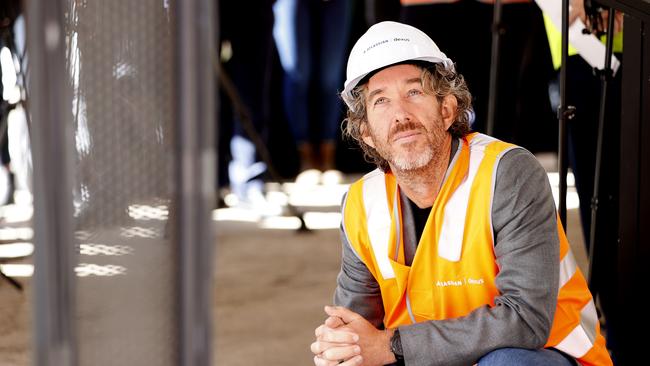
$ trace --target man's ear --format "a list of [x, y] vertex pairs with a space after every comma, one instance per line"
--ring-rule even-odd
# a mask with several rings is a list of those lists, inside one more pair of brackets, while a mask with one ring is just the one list
[[368, 123], [366, 120], [360, 127], [360, 131], [363, 142], [370, 146], [370, 147], [375, 148], [374, 142], [369, 132], [369, 128]]
[[451, 125], [455, 122], [458, 112], [458, 103], [456, 97], [450, 94], [443, 97], [441, 104], [441, 114], [442, 120], [445, 130], [448, 130]]

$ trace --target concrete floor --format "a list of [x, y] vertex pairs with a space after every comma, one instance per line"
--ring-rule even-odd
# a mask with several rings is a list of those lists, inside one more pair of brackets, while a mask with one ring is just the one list
[[261, 230], [249, 225], [236, 226], [223, 224], [217, 234], [218, 242], [216, 282], [214, 297], [216, 320], [215, 352], [214, 357], [215, 365], [307, 365], [313, 363], [309, 347], [313, 339], [314, 328], [325, 319], [323, 305], [331, 303], [332, 296], [339, 267], [340, 247], [337, 230], [319, 230], [308, 233], [300, 233], [284, 230]]
[[[213, 304], [214, 314], [213, 365], [308, 365], [313, 361], [308, 347], [313, 340], [313, 331], [324, 319], [323, 305], [330, 303], [340, 260], [340, 244], [337, 229], [315, 230], [305, 233], [289, 230], [263, 228], [256, 222], [220, 221], [214, 223], [216, 246]], [[31, 277], [19, 278], [26, 291], [18, 292], [6, 282], [0, 279], [0, 365], [22, 366], [31, 365], [31, 309], [32, 287]], [[587, 262], [576, 208], [568, 212], [568, 235], [578, 262], [584, 271]], [[30, 263], [29, 257], [17, 263]]]

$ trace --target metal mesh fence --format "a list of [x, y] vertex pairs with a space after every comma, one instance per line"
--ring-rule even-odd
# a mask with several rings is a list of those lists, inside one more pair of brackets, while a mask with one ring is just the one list
[[169, 213], [176, 188], [174, 181], [174, 142], [171, 138], [174, 120], [174, 78], [172, 25], [167, 0], [67, 0], [66, 5], [66, 76], [71, 88], [75, 152], [75, 179], [74, 200], [77, 290], [76, 306], [79, 365], [176, 365], [178, 348], [177, 330], [178, 250]]

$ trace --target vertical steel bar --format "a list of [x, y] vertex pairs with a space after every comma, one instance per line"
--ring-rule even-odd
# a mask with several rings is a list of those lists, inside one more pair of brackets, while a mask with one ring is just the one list
[[611, 7], [608, 12], [608, 24], [604, 67], [601, 73], [601, 89], [598, 130], [597, 139], [595, 169], [593, 191], [591, 206], [591, 219], [589, 243], [589, 259], [588, 284], [593, 294], [597, 291], [597, 285], [594, 280], [594, 272], [596, 256], [595, 254], [596, 248], [597, 220], [600, 190], [600, 183], [603, 147], [603, 137], [605, 125], [608, 83], [612, 75], [611, 62], [612, 58], [614, 33], [615, 10]]
[[211, 330], [211, 305], [213, 245], [210, 214], [214, 206], [214, 178], [216, 161], [213, 143], [214, 130], [215, 80], [212, 68], [211, 58], [214, 53], [215, 28], [213, 23], [216, 16], [211, 0], [178, 0], [176, 4], [177, 14], [176, 32], [178, 103], [177, 133], [178, 143], [178, 225], [180, 256], [180, 337], [180, 366], [207, 366], [211, 364], [210, 346]]
[[493, 10], [492, 38], [491, 57], [490, 69], [489, 90], [487, 125], [486, 131], [488, 135], [493, 135], [496, 115], [496, 111], [498, 92], [498, 79], [499, 59], [500, 43], [502, 27], [501, 28], [502, 10], [502, 4], [501, 0], [495, 0]]
[[562, 36], [560, 80], [560, 105], [558, 113], [559, 125], [558, 159], [559, 181], [559, 198], [558, 209], [560, 220], [566, 231], [567, 225], [566, 215], [567, 213], [566, 203], [567, 185], [568, 161], [567, 153], [568, 149], [568, 140], [566, 128], [568, 118], [567, 97], [567, 87], [566, 83], [568, 63], [568, 49], [569, 27], [568, 21], [569, 15], [569, 0], [562, 0], [562, 25], [561, 30]]
[[33, 324], [34, 338], [34, 365], [72, 366], [76, 364], [74, 268], [75, 264], [74, 242], [72, 232], [72, 163], [73, 151], [71, 101], [67, 88], [65, 61], [64, 0], [34, 0], [28, 2], [28, 50], [30, 62], [30, 110], [33, 126], [31, 130], [33, 141], [32, 148], [34, 172], [34, 225], [35, 231], [34, 320]]

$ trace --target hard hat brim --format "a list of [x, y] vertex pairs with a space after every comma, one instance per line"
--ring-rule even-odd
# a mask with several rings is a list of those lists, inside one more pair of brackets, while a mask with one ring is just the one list
[[346, 80], [344, 86], [344, 90], [340, 95], [348, 107], [353, 110], [352, 104], [354, 99], [352, 92], [363, 79], [379, 70], [399, 64], [405, 63], [409, 61], [423, 61], [435, 64], [443, 64], [446, 68], [453, 67], [453, 64], [449, 58], [442, 58], [430, 56], [422, 56], [424, 57], [406, 58], [402, 60], [396, 60], [393, 64], [382, 66], [359, 75], [351, 80]]

